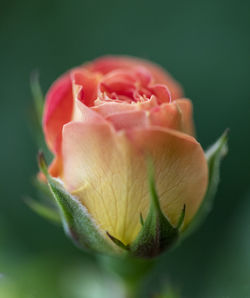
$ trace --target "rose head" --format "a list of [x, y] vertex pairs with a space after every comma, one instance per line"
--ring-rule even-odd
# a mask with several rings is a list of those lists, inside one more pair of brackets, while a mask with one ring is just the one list
[[[106, 241], [113, 243], [110, 238], [118, 244], [128, 247], [138, 238], [150, 209], [150, 196], [147, 163], [148, 158], [153, 162], [155, 187], [157, 191], [161, 216], [167, 219], [172, 227], [176, 227], [183, 214], [180, 231], [184, 231], [189, 224], [199, 208], [206, 192], [208, 183], [208, 168], [204, 152], [195, 138], [192, 116], [192, 104], [188, 99], [184, 99], [182, 90], [178, 83], [158, 66], [143, 60], [127, 57], [104, 57], [71, 70], [58, 79], [47, 92], [43, 123], [43, 128], [47, 144], [55, 157], [49, 168], [50, 177], [59, 178], [65, 191], [75, 199], [84, 209]], [[72, 235], [76, 241], [80, 237]]]

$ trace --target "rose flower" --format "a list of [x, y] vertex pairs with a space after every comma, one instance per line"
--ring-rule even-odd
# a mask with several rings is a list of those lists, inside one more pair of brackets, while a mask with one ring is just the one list
[[208, 181], [208, 169], [204, 152], [194, 136], [194, 129], [192, 115], [192, 103], [183, 97], [183, 92], [179, 84], [167, 73], [157, 65], [137, 58], [112, 56], [101, 58], [73, 69], [62, 76], [52, 85], [47, 94], [43, 122], [43, 127], [47, 145], [54, 155], [54, 159], [49, 168], [49, 175], [60, 180], [63, 187], [84, 209], [106, 240], [111, 242], [110, 238], [127, 247], [136, 240], [149, 213], [150, 207], [150, 196], [147, 163], [148, 157], [152, 160], [155, 184], [162, 213], [173, 227], [177, 227], [185, 205], [185, 214], [179, 230], [184, 232], [199, 208], [206, 192]]

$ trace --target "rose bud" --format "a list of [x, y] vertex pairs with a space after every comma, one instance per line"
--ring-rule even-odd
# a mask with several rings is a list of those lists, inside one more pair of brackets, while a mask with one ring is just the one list
[[157, 65], [140, 59], [125, 57], [104, 57], [70, 70], [56, 81], [47, 93], [43, 119], [43, 127], [46, 143], [55, 157], [48, 169], [42, 154], [39, 159], [40, 167], [45, 175], [58, 207], [61, 218], [67, 233], [79, 247], [110, 254], [128, 254], [141, 257], [154, 257], [173, 245], [180, 236], [190, 232], [207, 213], [218, 182], [219, 165], [220, 159], [226, 147], [226, 135], [222, 136], [206, 155], [195, 138], [192, 113], [192, 103], [183, 97], [183, 92], [179, 84], [167, 73]]

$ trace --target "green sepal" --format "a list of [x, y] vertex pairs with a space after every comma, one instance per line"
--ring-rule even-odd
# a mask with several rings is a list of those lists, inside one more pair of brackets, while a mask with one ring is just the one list
[[47, 178], [48, 184], [51, 191], [58, 206], [58, 207], [65, 232], [70, 238], [79, 248], [106, 254], [118, 254], [122, 252], [121, 249], [116, 246], [102, 232], [88, 213], [85, 207], [76, 199], [64, 189], [62, 184], [59, 180], [54, 178], [50, 176], [47, 170], [47, 166], [43, 154], [39, 154], [39, 165], [41, 170]]
[[136, 239], [129, 246], [131, 254], [138, 257], [149, 258], [155, 257], [172, 246], [176, 241], [178, 237], [179, 233], [179, 228], [182, 224], [185, 216], [185, 205], [179, 219], [177, 227], [175, 227], [170, 223], [168, 219], [163, 213], [160, 206], [158, 195], [156, 189], [154, 178], [153, 168], [151, 160], [149, 161], [148, 166], [149, 181], [150, 193], [150, 203], [149, 212]]
[[31, 92], [33, 97], [34, 103], [34, 108], [36, 116], [37, 122], [41, 130], [42, 130], [42, 120], [44, 105], [44, 98], [40, 85], [39, 81], [39, 77], [38, 72], [34, 71], [31, 76], [30, 80], [30, 84]]
[[40, 202], [31, 198], [27, 197], [24, 200], [24, 201], [34, 212], [43, 217], [57, 224], [60, 224], [61, 222], [60, 216], [56, 210], [50, 206], [49, 206], [43, 202]]
[[111, 239], [113, 243], [122, 249], [127, 251], [129, 250], [129, 246], [124, 244], [123, 242], [113, 236], [108, 232], [106, 232], [107, 236]]
[[206, 158], [208, 167], [208, 185], [207, 189], [206, 194], [200, 207], [197, 213], [183, 234], [183, 237], [189, 236], [191, 234], [201, 225], [211, 210], [212, 210], [214, 198], [217, 190], [220, 178], [220, 164], [222, 159], [226, 154], [228, 150], [227, 142], [228, 140], [228, 129], [223, 134], [205, 153]]

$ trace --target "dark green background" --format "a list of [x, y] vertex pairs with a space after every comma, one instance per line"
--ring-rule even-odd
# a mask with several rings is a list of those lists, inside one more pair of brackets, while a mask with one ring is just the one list
[[186, 95], [193, 100], [198, 139], [205, 148], [214, 141], [226, 128], [230, 128], [229, 154], [223, 163], [221, 183], [212, 213], [198, 232], [183, 243], [181, 247], [163, 257], [147, 288], [163, 286], [169, 282], [181, 292], [181, 297], [203, 298], [208, 297], [250, 297], [250, 156], [250, 98], [249, 94], [250, 60], [250, 2], [221, 0], [199, 1], [134, 1], [81, 1], [47, 0], [41, 1], [0, 1], [0, 133], [1, 137], [0, 172], [0, 272], [5, 275], [0, 280], [0, 288], [4, 286], [3, 297], [27, 297], [66, 298], [91, 297], [68, 293], [64, 282], [77, 279], [84, 283], [84, 278], [79, 276], [90, 261], [72, 246], [61, 230], [34, 214], [24, 204], [22, 198], [27, 195], [36, 196], [30, 180], [37, 171], [36, 159], [37, 149], [31, 134], [29, 112], [32, 103], [29, 85], [30, 74], [34, 70], [39, 70], [41, 83], [44, 93], [55, 79], [67, 69], [104, 54], [127, 54], [150, 59], [162, 65], [183, 85]]

